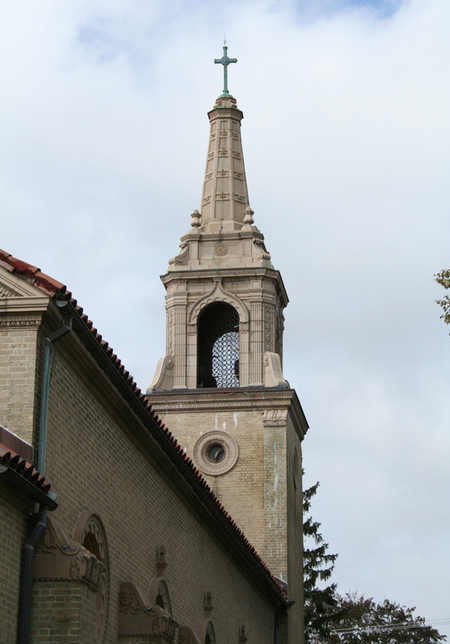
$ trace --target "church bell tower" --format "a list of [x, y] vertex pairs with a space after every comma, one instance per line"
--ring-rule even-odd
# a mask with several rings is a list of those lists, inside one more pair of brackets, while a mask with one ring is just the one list
[[241, 136], [242, 112], [228, 90], [227, 67], [237, 61], [228, 57], [225, 44], [222, 58], [214, 60], [224, 68], [224, 90], [208, 114], [210, 126], [201, 208], [191, 214], [191, 229], [182, 237], [178, 254], [170, 260], [166, 274], [161, 278], [166, 290], [166, 355], [159, 360], [154, 379], [146, 393], [154, 409], [192, 459], [220, 500], [273, 573], [287, 584], [289, 598], [296, 602], [288, 612], [289, 642], [301, 642], [303, 597], [302, 584], [302, 510], [301, 443], [308, 426], [296, 393], [285, 379], [282, 372], [284, 309], [289, 301], [280, 273], [274, 268], [262, 234], [255, 225], [248, 195]]

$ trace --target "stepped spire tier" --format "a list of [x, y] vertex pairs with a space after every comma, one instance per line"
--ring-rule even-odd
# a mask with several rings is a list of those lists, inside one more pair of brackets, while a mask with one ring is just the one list
[[213, 109], [209, 112], [210, 130], [202, 198], [201, 213], [197, 209], [192, 213], [191, 230], [181, 238], [180, 252], [169, 261], [168, 272], [205, 268], [263, 267], [272, 268], [271, 257], [264, 244], [264, 237], [254, 224], [254, 213], [249, 204], [241, 137], [241, 121], [244, 113], [237, 107], [236, 99], [231, 96], [221, 96], [217, 99]]

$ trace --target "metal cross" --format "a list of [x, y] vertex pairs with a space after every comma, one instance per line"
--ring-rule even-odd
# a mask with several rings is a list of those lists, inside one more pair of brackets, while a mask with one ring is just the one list
[[231, 63], [236, 63], [238, 59], [234, 58], [229, 58], [227, 54], [227, 49], [226, 42], [223, 47], [223, 55], [221, 59], [214, 59], [214, 64], [222, 64], [224, 69], [224, 85], [223, 96], [228, 96], [229, 94], [228, 88], [227, 73], [227, 66]]

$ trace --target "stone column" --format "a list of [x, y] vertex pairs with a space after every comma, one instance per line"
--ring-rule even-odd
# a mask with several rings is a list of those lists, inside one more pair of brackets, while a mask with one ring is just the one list
[[263, 378], [262, 367], [263, 363], [262, 359], [263, 355], [263, 330], [262, 305], [260, 301], [250, 301], [250, 328], [249, 349], [250, 371], [250, 385], [263, 385]]

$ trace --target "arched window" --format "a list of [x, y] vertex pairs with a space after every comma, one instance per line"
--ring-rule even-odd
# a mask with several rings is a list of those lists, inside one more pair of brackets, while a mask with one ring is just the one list
[[239, 387], [239, 316], [237, 312], [231, 305], [221, 302], [212, 305], [204, 310], [199, 317], [198, 326], [197, 371], [197, 387]]

